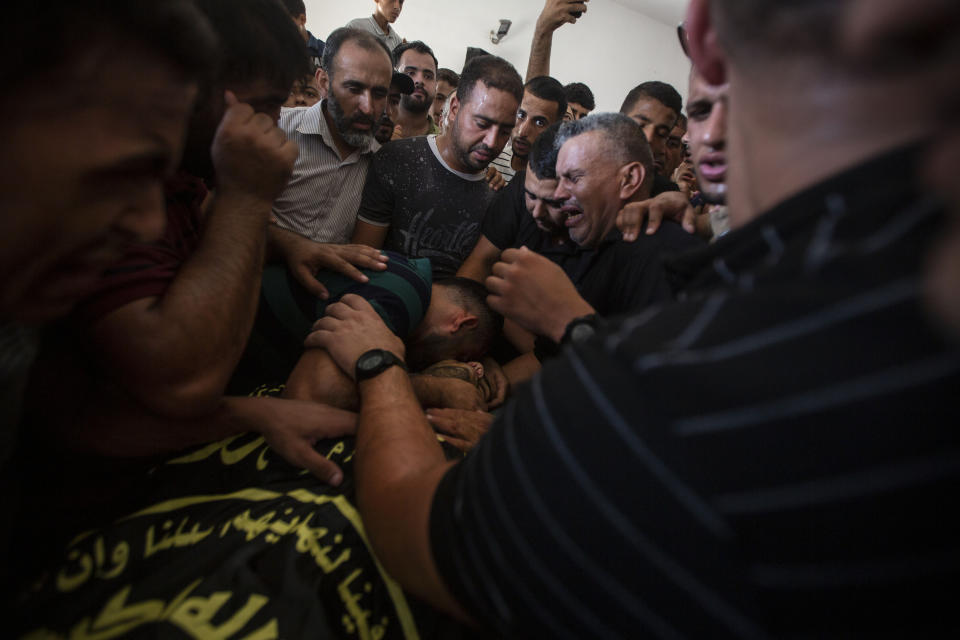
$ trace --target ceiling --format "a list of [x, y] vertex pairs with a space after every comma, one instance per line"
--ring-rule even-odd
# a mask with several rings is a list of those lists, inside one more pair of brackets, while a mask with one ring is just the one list
[[680, 24], [683, 20], [684, 15], [686, 11], [688, 0], [611, 0], [611, 1], [644, 14], [660, 22], [673, 26]]

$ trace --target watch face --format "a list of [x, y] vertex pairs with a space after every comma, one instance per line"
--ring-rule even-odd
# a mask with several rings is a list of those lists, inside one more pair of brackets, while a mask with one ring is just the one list
[[589, 339], [596, 333], [594, 327], [586, 323], [581, 323], [574, 327], [570, 335], [571, 342], [578, 343]]
[[357, 364], [358, 368], [365, 371], [369, 371], [374, 369], [380, 365], [385, 359], [383, 351], [373, 351], [363, 354]]

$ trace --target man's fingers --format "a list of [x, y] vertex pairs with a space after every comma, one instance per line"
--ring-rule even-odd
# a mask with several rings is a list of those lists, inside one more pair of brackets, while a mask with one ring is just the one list
[[364, 311], [375, 312], [371, 304], [364, 298], [355, 294], [348, 294], [341, 298], [341, 303], [356, 311]]
[[319, 404], [310, 403], [315, 412], [315, 416], [310, 421], [315, 425], [311, 430], [311, 434], [318, 439], [334, 438], [355, 434], [358, 417], [356, 413]]
[[442, 441], [450, 444], [462, 452], [466, 453], [472, 449], [475, 443], [444, 434], [437, 437]]
[[335, 334], [329, 329], [324, 327], [315, 329], [307, 336], [304, 342], [304, 348], [327, 348]]
[[293, 273], [297, 281], [309, 292], [320, 299], [325, 300], [329, 298], [329, 293], [325, 286], [316, 278], [314, 274], [306, 265], [300, 264], [294, 268]]
[[665, 214], [664, 208], [656, 202], [653, 202], [648, 209], [647, 214], [647, 220], [646, 235], [654, 235], [660, 227]]
[[304, 443], [303, 457], [300, 462], [307, 469], [316, 477], [321, 480], [332, 486], [339, 486], [343, 479], [343, 474], [338, 465], [325, 457]]
[[237, 104], [239, 104], [239, 101], [234, 93], [227, 89], [224, 93], [224, 97], [225, 103], [228, 108]]
[[333, 264], [330, 265], [331, 270], [338, 272], [358, 282], [365, 283], [369, 281], [369, 278], [350, 262], [342, 257], [337, 256]]
[[696, 221], [697, 215], [693, 206], [688, 204], [684, 212], [681, 224], [686, 231], [691, 234], [696, 233]]

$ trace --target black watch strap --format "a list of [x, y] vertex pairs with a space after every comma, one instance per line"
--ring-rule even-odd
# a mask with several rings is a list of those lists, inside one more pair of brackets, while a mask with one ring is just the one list
[[359, 357], [355, 366], [355, 380], [358, 382], [372, 378], [393, 366], [400, 366], [404, 371], [409, 371], [404, 361], [391, 352], [381, 349], [373, 349], [366, 352]]

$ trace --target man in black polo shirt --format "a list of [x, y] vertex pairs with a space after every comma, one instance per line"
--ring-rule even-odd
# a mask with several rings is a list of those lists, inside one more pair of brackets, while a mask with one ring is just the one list
[[[484, 235], [500, 252], [512, 248], [525, 247], [559, 265], [580, 294], [597, 313], [607, 315], [627, 312], [671, 297], [661, 260], [666, 256], [701, 246], [702, 242], [673, 222], [666, 222], [655, 235], [642, 234], [634, 243], [625, 243], [616, 227], [617, 213], [628, 203], [648, 200], [654, 173], [650, 150], [642, 132], [627, 118], [618, 114], [594, 114], [583, 119], [563, 124], [559, 130], [547, 130], [538, 141], [535, 167], [524, 176], [525, 215], [488, 215], [484, 222]], [[476, 261], [466, 263], [460, 275], [488, 276], [495, 258], [482, 270]], [[545, 147], [552, 137], [555, 153], [550, 155]]]
[[[599, 333], [571, 345], [514, 398], [463, 462], [446, 463], [399, 367], [357, 370], [361, 398], [356, 463], [358, 500], [366, 531], [384, 566], [405, 588], [438, 606], [510, 637], [949, 637], [958, 631], [953, 611], [960, 553], [960, 526], [951, 514], [960, 497], [960, 405], [960, 354], [931, 321], [922, 303], [922, 278], [928, 251], [944, 231], [944, 207], [917, 182], [923, 143], [937, 133], [934, 107], [912, 97], [926, 90], [926, 78], [910, 65], [871, 68], [866, 74], [846, 66], [838, 27], [850, 3], [691, 0], [686, 22], [691, 56], [707, 82], [729, 84], [731, 158], [728, 195], [734, 229], [690, 263], [686, 300], [616, 321], [598, 330], [583, 321], [557, 329], [555, 308], [541, 300], [538, 317], [550, 319], [552, 335]], [[402, 354], [402, 346], [362, 302], [346, 298], [337, 317], [321, 324], [321, 338], [345, 369], [373, 348]]]

